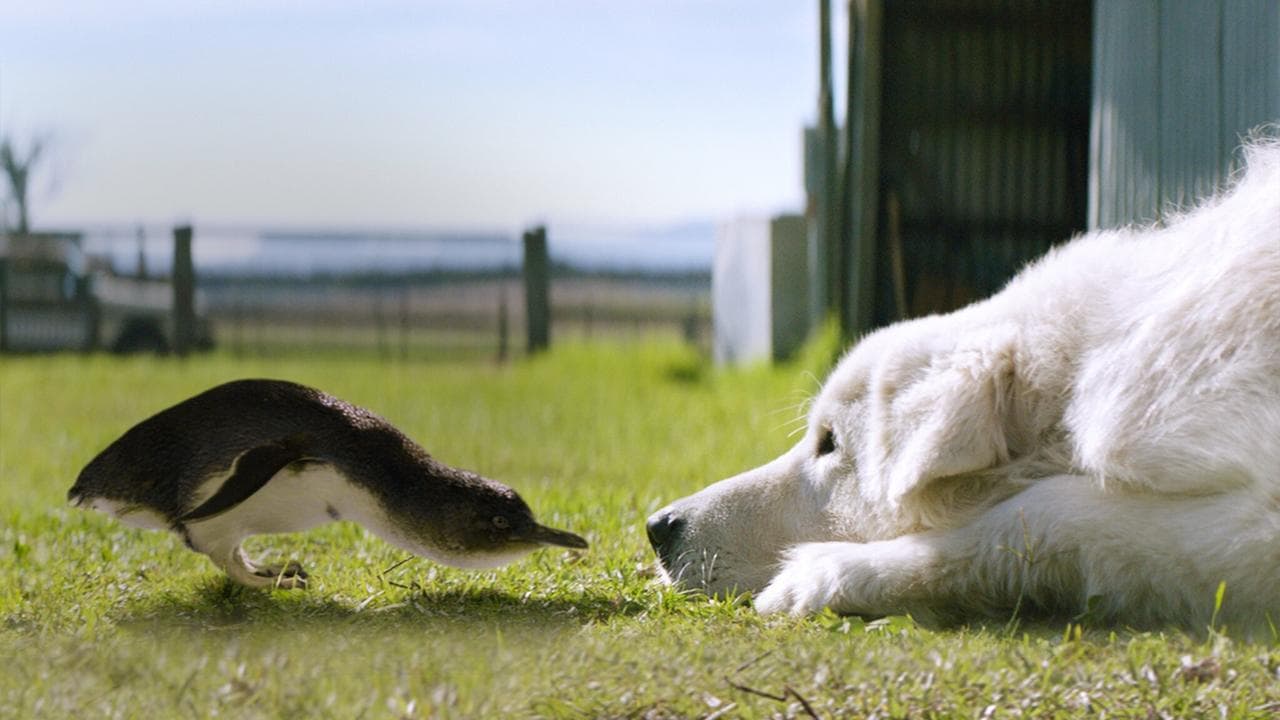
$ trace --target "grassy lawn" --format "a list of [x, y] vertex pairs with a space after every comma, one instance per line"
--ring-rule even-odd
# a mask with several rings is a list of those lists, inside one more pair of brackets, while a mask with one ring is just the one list
[[[625, 345], [561, 345], [551, 355], [500, 367], [488, 361], [449, 364], [385, 363], [370, 358], [238, 359], [218, 355], [184, 361], [77, 356], [0, 358], [0, 659], [0, 717], [423, 717], [1280, 717], [1280, 649], [1230, 640], [1227, 635], [1137, 634], [1120, 629], [993, 625], [930, 632], [901, 617], [872, 623], [826, 616], [806, 619], [758, 618], [745, 601], [676, 594], [656, 583], [642, 523], [651, 511], [708, 483], [765, 461], [785, 449], [798, 405], [815, 388], [833, 348], [821, 342], [790, 366], [717, 372], [679, 344], [655, 341]], [[308, 591], [239, 590], [171, 534], [129, 529], [102, 515], [65, 507], [65, 493], [83, 464], [124, 430], [152, 413], [221, 381], [248, 376], [282, 377], [312, 384], [381, 413], [446, 461], [516, 486], [544, 522], [581, 533], [593, 544], [585, 554], [546, 549], [497, 572], [462, 572], [410, 557], [344, 522], [298, 536], [259, 538], [254, 549], [272, 556], [300, 559], [312, 574]]]

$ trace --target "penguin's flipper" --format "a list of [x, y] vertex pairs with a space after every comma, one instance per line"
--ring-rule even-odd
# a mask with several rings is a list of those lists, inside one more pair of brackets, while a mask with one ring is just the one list
[[277, 473], [292, 463], [308, 459], [304, 437], [296, 436], [279, 440], [252, 448], [236, 458], [231, 474], [213, 495], [200, 505], [178, 519], [179, 524], [207, 519], [222, 513], [242, 503], [259, 490]]

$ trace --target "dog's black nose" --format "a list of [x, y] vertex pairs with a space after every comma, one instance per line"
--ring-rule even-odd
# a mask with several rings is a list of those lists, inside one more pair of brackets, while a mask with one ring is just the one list
[[661, 556], [686, 522], [669, 510], [660, 510], [649, 518], [646, 525], [647, 533], [650, 543]]

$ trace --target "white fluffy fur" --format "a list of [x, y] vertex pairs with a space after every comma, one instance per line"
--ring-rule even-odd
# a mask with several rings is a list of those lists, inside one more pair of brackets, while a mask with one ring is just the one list
[[[1098, 232], [1077, 238], [1023, 271], [1000, 294], [955, 312], [896, 324], [865, 337], [839, 362], [811, 407], [807, 436], [773, 463], [711, 486], [665, 509], [684, 521], [668, 571], [673, 580], [717, 592], [734, 588], [756, 592], [755, 606], [762, 612], [912, 613], [921, 619], [956, 619], [1036, 607], [1070, 616], [1086, 609], [1120, 624], [1206, 626], [1213, 612], [1215, 590], [1225, 580], [1227, 593], [1218, 621], [1246, 632], [1280, 622], [1280, 144], [1250, 147], [1246, 171], [1229, 192], [1158, 228]], [[819, 440], [830, 427], [837, 450], [820, 457]]]

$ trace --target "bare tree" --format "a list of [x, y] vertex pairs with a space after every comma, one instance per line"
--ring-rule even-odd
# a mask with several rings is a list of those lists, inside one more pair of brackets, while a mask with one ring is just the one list
[[18, 234], [26, 235], [30, 232], [29, 217], [29, 183], [32, 169], [36, 166], [47, 147], [47, 138], [38, 135], [31, 140], [25, 153], [18, 149], [11, 138], [0, 139], [0, 170], [3, 174], [9, 187], [9, 195], [16, 208], [17, 216], [16, 230]]

